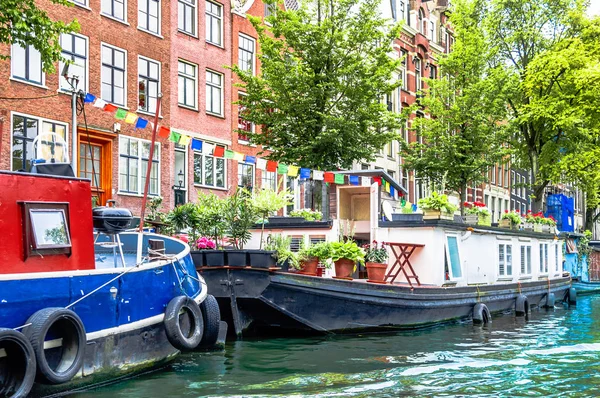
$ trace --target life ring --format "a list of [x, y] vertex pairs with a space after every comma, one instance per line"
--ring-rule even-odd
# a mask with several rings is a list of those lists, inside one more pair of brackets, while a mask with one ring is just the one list
[[543, 305], [544, 308], [554, 308], [555, 302], [555, 297], [554, 293], [550, 292], [546, 294], [546, 296], [545, 301]]
[[527, 296], [521, 294], [517, 296], [515, 306], [515, 312], [517, 316], [526, 316], [529, 312], [529, 305]]
[[36, 367], [35, 353], [30, 343], [25, 336], [21, 333], [11, 329], [0, 328], [0, 397], [11, 397], [16, 398], [27, 397], [35, 381]]
[[473, 324], [487, 324], [492, 323], [492, 319], [491, 314], [488, 308], [485, 304], [481, 303], [477, 303], [473, 309]]
[[27, 320], [26, 324], [32, 324], [23, 328], [23, 333], [29, 340], [35, 353], [39, 378], [44, 382], [52, 384], [60, 384], [70, 381], [82, 367], [86, 342], [86, 334], [84, 326], [78, 315], [71, 310], [63, 308], [46, 308], [36, 312]]
[[200, 343], [200, 347], [211, 347], [215, 345], [218, 339], [220, 323], [220, 310], [217, 301], [213, 295], [207, 295], [204, 301], [200, 304], [204, 325], [204, 330], [201, 342]]
[[176, 348], [182, 351], [189, 351], [195, 349], [200, 343], [202, 339], [204, 326], [202, 314], [199, 306], [194, 300], [186, 296], [179, 296], [172, 299], [169, 303], [166, 309], [164, 323], [166, 335], [170, 343]]

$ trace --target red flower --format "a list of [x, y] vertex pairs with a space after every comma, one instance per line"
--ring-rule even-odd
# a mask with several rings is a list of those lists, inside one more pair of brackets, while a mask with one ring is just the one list
[[529, 214], [533, 212], [530, 210], [527, 211], [528, 215]]
[[503, 212], [508, 213], [509, 213], [509, 211], [507, 209]]

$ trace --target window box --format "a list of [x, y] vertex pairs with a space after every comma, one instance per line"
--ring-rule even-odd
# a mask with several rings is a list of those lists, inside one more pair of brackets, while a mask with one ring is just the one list
[[393, 213], [392, 216], [392, 221], [411, 222], [422, 222], [423, 220], [423, 214], [418, 213], [408, 214], [397, 213]]

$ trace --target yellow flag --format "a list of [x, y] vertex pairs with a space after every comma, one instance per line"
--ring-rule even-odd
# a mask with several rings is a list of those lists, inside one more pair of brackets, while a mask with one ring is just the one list
[[131, 124], [135, 123], [138, 117], [136, 114], [129, 112], [126, 114], [125, 121], [125, 122]]
[[287, 175], [291, 177], [295, 177], [298, 176], [299, 167], [290, 165], [289, 167], [288, 165], [288, 170]]
[[234, 152], [233, 157], [233, 159], [239, 162], [243, 162], [244, 160], [244, 154], [238, 152]]
[[190, 143], [191, 139], [191, 137], [187, 136], [182, 134], [180, 138], [179, 143], [181, 145], [186, 146]]

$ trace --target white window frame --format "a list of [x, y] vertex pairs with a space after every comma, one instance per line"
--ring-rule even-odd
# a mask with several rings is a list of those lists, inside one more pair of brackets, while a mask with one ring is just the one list
[[[17, 46], [25, 49], [26, 52], [32, 51], [38, 51], [31, 45], [27, 45], [25, 48], [15, 43], [11, 45], [11, 70], [10, 79], [16, 81], [38, 87], [47, 88], [45, 84], [45, 73], [43, 70], [43, 63], [41, 59], [41, 53], [40, 56], [40, 65], [41, 79], [40, 77], [41, 82], [37, 82], [33, 80], [30, 80], [26, 78], [18, 77], [14, 75], [14, 71], [15, 67], [13, 62], [16, 58], [14, 55], [14, 47]], [[25, 61], [25, 67], [27, 68], [28, 63], [29, 62]]]
[[[512, 248], [512, 243], [498, 243], [497, 269], [499, 278], [512, 278], [514, 271], [514, 254]], [[507, 259], [509, 249], [510, 247], [510, 263]], [[507, 272], [509, 264], [511, 272], [509, 273]], [[502, 272], [501, 266], [505, 267]], [[500, 259], [502, 254], [503, 260]]]
[[[450, 281], [461, 281], [464, 277], [463, 267], [462, 266], [460, 237], [458, 234], [454, 234], [448, 233], [450, 234], [446, 234], [445, 244], [444, 245], [446, 258], [448, 263], [448, 273]], [[459, 259], [459, 263], [461, 275], [457, 277], [453, 274], [451, 259], [449, 249], [449, 243], [448, 238], [452, 237], [456, 239]]]
[[[123, 19], [121, 19], [105, 11], [102, 7], [104, 0], [101, 0], [101, 5], [100, 3], [101, 11], [101, 15], [122, 23], [128, 24], [128, 0], [123, 0]], [[111, 5], [111, 7], [116, 0], [108, 0], [106, 1], [110, 1]]]
[[[178, 88], [177, 92], [178, 98], [178, 106], [186, 108], [196, 110], [198, 110], [198, 81], [199, 65], [180, 59], [178, 59]], [[179, 102], [179, 90], [184, 89], [179, 82], [179, 77], [183, 77], [184, 79], [188, 79], [193, 80], [194, 84], [194, 104], [193, 106], [183, 103]], [[186, 74], [182, 74], [182, 72], [179, 72], [179, 62], [193, 67], [195, 72], [195, 74], [193, 78]], [[184, 101], [186, 96], [184, 92]]]
[[[14, 126], [13, 121], [15, 116], [23, 117], [30, 119], [36, 119], [38, 122], [38, 133], [36, 137], [38, 136], [42, 130], [42, 126], [44, 122], [59, 124], [65, 126], [65, 143], [69, 157], [71, 156], [69, 143], [70, 139], [70, 134], [69, 123], [64, 122], [23, 113], [11, 111], [10, 116], [10, 138], [11, 148], [8, 156], [10, 157], [10, 170], [13, 170], [13, 162], [12, 149]], [[32, 159], [35, 159], [35, 153], [34, 156]], [[31, 141], [33, 141], [34, 137]]]
[[531, 244], [521, 244], [520, 247], [520, 275], [526, 277], [530, 277], [532, 273], [532, 248]]
[[[236, 104], [238, 105], [238, 129], [241, 129], [241, 126], [239, 122], [240, 116], [240, 109], [241, 105], [240, 104]], [[246, 144], [250, 141], [243, 139], [239, 138], [239, 132], [238, 134], [238, 141], [242, 143]], [[253, 123], [251, 123], [251, 128], [250, 133], [254, 133], [255, 131], [255, 124]], [[242, 92], [238, 92], [238, 97], [246, 96], [247, 94]]]
[[[162, 30], [161, 31], [162, 17], [162, 0], [138, 0], [138, 12], [137, 16], [138, 24], [137, 28], [142, 31], [162, 38], [161, 34]], [[140, 4], [145, 1], [149, 7], [148, 2], [156, 1], [158, 4], [157, 28], [156, 32], [150, 30], [149, 26], [146, 28], [140, 25], [141, 20], [140, 15], [142, 12], [140, 8]], [[146, 12], [146, 19], [148, 19], [150, 11], [148, 9]]]
[[[188, 146], [183, 146], [174, 144], [174, 152], [177, 153], [182, 153], [184, 157], [184, 170], [182, 170], [184, 174], [183, 185], [180, 189], [185, 191], [185, 196], [186, 202], [188, 201], [189, 185], [188, 177], [189, 173], [189, 169]], [[178, 175], [179, 171], [174, 166], [173, 179], [173, 186], [178, 186]], [[173, 159], [175, 160], [175, 153]], [[175, 165], [175, 162], [172, 163]]]
[[435, 42], [435, 25], [434, 21], [429, 20], [429, 31], [430, 37], [429, 37], [432, 42]]
[[[300, 190], [299, 181], [297, 178], [293, 178], [293, 190], [289, 193], [293, 195], [293, 200], [291, 205], [293, 210], [297, 210], [301, 208], [300, 203]], [[284, 191], [288, 191], [288, 176], [283, 174], [283, 187]], [[284, 216], [289, 216], [288, 206], [284, 206], [283, 210]]]
[[[142, 143], [149, 143], [151, 146], [151, 141], [135, 137], [120, 135], [118, 145], [118, 194], [129, 196], [143, 196], [144, 190], [143, 180], [146, 176], [146, 168], [143, 168], [142, 164], [143, 160], [142, 155]], [[137, 155], [138, 169], [138, 192], [123, 190], [121, 186], [121, 140], [125, 139], [132, 140], [138, 142], [138, 151]], [[158, 169], [157, 184], [157, 192], [155, 193], [148, 192], [148, 196], [161, 196], [161, 159], [162, 155], [160, 142], [155, 142], [155, 154], [158, 149], [157, 171]], [[129, 158], [133, 158], [130, 155], [125, 155]], [[149, 162], [155, 162], [151, 159], [148, 159]]]
[[[118, 106], [123, 108], [127, 108], [127, 102], [128, 98], [127, 94], [128, 90], [128, 51], [124, 49], [114, 46], [104, 42], [101, 42], [100, 57], [100, 97], [107, 102]], [[110, 101], [102, 97], [102, 86], [103, 82], [102, 75], [103, 75], [102, 70], [103, 63], [102, 56], [102, 48], [103, 46], [119, 51], [124, 52], [124, 76], [123, 99], [123, 104], [118, 103]], [[114, 85], [114, 81], [112, 84]]]
[[252, 57], [251, 68], [252, 76], [256, 75], [256, 39], [242, 33], [239, 33], [238, 38], [238, 67], [244, 71], [248, 71], [242, 68], [240, 61], [240, 56], [242, 53], [242, 51], [249, 52], [245, 49], [242, 49], [241, 45], [242, 39], [244, 39], [252, 42], [253, 46]]
[[[205, 154], [201, 151], [193, 150], [194, 161], [194, 165], [193, 170], [194, 176], [194, 180], [193, 182], [194, 186], [199, 187], [208, 188], [218, 190], [228, 190], [228, 163], [226, 158], [216, 157], [211, 154]], [[204, 162], [206, 157], [212, 158], [213, 164], [213, 179], [214, 185], [209, 185], [205, 184], [204, 177]], [[224, 186], [220, 187], [216, 185], [217, 177], [217, 159], [223, 159], [223, 180]], [[196, 177], [195, 162], [195, 156], [200, 156], [201, 158], [202, 165], [201, 182], [196, 182], [195, 175]], [[224, 146], [223, 144], [207, 143], [214, 146]], [[204, 141], [204, 145], [208, 142]]]
[[[198, 0], [178, 0], [178, 22], [177, 26], [179, 32], [189, 35], [193, 37], [198, 37]], [[180, 14], [180, 4], [182, 4], [184, 9], [191, 8], [192, 10], [193, 19], [192, 24], [192, 28], [193, 32], [188, 31], [181, 27], [179, 23], [180, 22], [179, 18]], [[185, 26], [185, 19], [184, 24]]]
[[72, 3], [80, 7], [82, 7], [88, 9], [89, 9], [88, 0], [70, 0]]
[[[224, 116], [224, 74], [218, 72], [207, 68], [205, 73], [206, 83], [206, 98], [205, 96], [206, 104], [206, 112], [211, 115]], [[212, 90], [218, 88], [220, 91], [220, 112], [215, 112], [211, 109], [209, 109], [209, 94], [208, 96], [209, 86], [211, 90], [210, 101], [212, 105]], [[217, 85], [209, 81], [208, 76], [209, 73], [215, 74], [220, 76], [220, 85]]]
[[422, 81], [422, 77], [423, 61], [420, 57], [416, 57], [414, 64], [415, 66], [415, 94], [417, 94], [421, 91], [423, 86]]
[[539, 269], [540, 275], [547, 275], [549, 270], [548, 245], [550, 244], [540, 242], [539, 247]]
[[[139, 70], [140, 60], [143, 60], [150, 63], [154, 63], [158, 65], [158, 76], [157, 93], [157, 97], [156, 101], [158, 100], [158, 96], [161, 92], [162, 76], [162, 64], [161, 62], [144, 56], [138, 55], [138, 68], [137, 72], [138, 76], [138, 82], [137, 87], [138, 85], [137, 96], [137, 112], [150, 114], [153, 115], [156, 113], [156, 109], [149, 109], [145, 110], [140, 108], [139, 103], [140, 105], [140, 91], [139, 86], [140, 74]], [[149, 78], [146, 75], [145, 78]]]
[[[223, 5], [217, 2], [211, 1], [206, 0], [206, 4], [210, 3], [220, 8], [220, 16], [208, 11], [208, 7], [205, 6], [205, 35], [206, 35], [205, 39], [207, 43], [220, 47], [223, 47], [224, 40], [223, 36], [224, 28], [223, 26], [224, 22], [224, 9]], [[210, 24], [208, 23], [209, 19], [213, 19], [213, 18], [219, 21], [220, 27], [220, 38], [219, 42], [214, 41], [211, 39], [209, 39], [209, 34]]]
[[[278, 190], [277, 189], [277, 172], [270, 172], [262, 169], [261, 174], [261, 189], [270, 189], [274, 191]], [[267, 185], [272, 181], [273, 181], [273, 186], [271, 186]]]
[[559, 258], [560, 260], [559, 252], [560, 254], [559, 247], [559, 243], [557, 242], [555, 242], [553, 246], [554, 246], [555, 267], [555, 273], [558, 274], [560, 273], [560, 265]]
[[[77, 86], [85, 92], [89, 91], [88, 90], [89, 72], [89, 63], [90, 59], [89, 46], [89, 38], [83, 35], [75, 33], [68, 34], [62, 34], [59, 39], [61, 43], [62, 48], [62, 40], [63, 36], [75, 36], [81, 38], [85, 40], [85, 48], [86, 54], [85, 61], [84, 74], [85, 72], [83, 88], [81, 84]], [[61, 75], [59, 78], [59, 90], [64, 92], [65, 91], [70, 91], [70, 86], [68, 86], [68, 89], [63, 88], [66, 87], [61, 84], [64, 78]], [[63, 66], [65, 62], [59, 61], [59, 71], [62, 71]]]
[[255, 164], [245, 162], [241, 161], [243, 162], [238, 162], [237, 176], [238, 180], [237, 184], [239, 188], [240, 187], [247, 188], [239, 183], [241, 183], [241, 177], [240, 179], [241, 174], [240, 171], [245, 167], [250, 167], [252, 171], [251, 184], [251, 189], [254, 190], [256, 182], [256, 169]]

